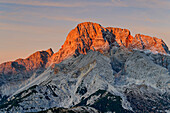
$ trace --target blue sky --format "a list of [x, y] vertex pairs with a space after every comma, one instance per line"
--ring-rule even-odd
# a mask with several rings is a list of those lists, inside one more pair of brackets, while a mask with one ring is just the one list
[[100, 24], [104, 27], [110, 26], [111, 27], [117, 27], [126, 28], [130, 30], [133, 36], [138, 33], [157, 37], [163, 39], [170, 47], [170, 21], [170, 0], [0, 0], [0, 63], [7, 61], [14, 60], [18, 58], [25, 58], [34, 52], [38, 50], [45, 50], [51, 48], [56, 52], [64, 42], [69, 31], [75, 27], [78, 23], [88, 21], [96, 22]]

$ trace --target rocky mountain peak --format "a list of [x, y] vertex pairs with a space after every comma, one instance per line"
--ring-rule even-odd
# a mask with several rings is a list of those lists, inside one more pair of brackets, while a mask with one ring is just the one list
[[50, 55], [48, 56], [52, 56], [54, 53], [52, 49], [53, 48], [49, 48], [48, 50], [45, 51]]
[[59, 51], [53, 55], [52, 60], [54, 62], [58, 63], [68, 58], [73, 55], [84, 54], [86, 54], [88, 50], [98, 51], [102, 53], [104, 53], [111, 49], [114, 46], [122, 46], [127, 48], [131, 50], [135, 49], [144, 50], [149, 50], [154, 53], [160, 53], [165, 54], [168, 52], [168, 48], [164, 42], [162, 40], [155, 37], [145, 36], [147, 35], [136, 34], [135, 37], [133, 37], [128, 29], [115, 28], [111, 27], [107, 27], [105, 28], [103, 27], [99, 24], [91, 22], [85, 22], [77, 25], [75, 29], [71, 30], [71, 31], [68, 35], [65, 42]]
[[6, 62], [0, 65], [0, 73], [6, 75], [14, 75], [20, 73], [28, 74], [33, 72], [33, 71], [38, 69], [40, 68], [44, 68], [47, 63], [50, 59], [53, 54], [53, 53], [52, 49], [48, 49], [47, 51], [38, 51], [34, 53], [25, 59], [21, 59], [21, 58], [14, 61]]
[[140, 34], [136, 34], [134, 38], [133, 36], [132, 42], [128, 45], [128, 49], [129, 48], [144, 50], [149, 50], [153, 52], [154, 53], [160, 53], [164, 54], [168, 53], [168, 48], [164, 41], [161, 39], [154, 37], [144, 35]]
[[78, 24], [76, 28], [72, 30], [71, 31], [68, 35], [65, 42], [62, 46], [62, 47], [58, 52], [53, 55], [53, 61], [56, 62], [60, 62], [74, 54], [76, 55], [81, 54], [86, 54], [87, 51], [91, 49], [92, 50], [100, 51], [102, 53], [107, 50], [109, 49], [109, 43], [106, 38], [106, 32], [105, 28], [100, 25], [100, 24], [89, 22], [83, 22], [85, 23]]
[[59, 63], [64, 60], [72, 56], [76, 56], [80, 54], [86, 54], [88, 50], [98, 51], [102, 53], [107, 53], [113, 46], [124, 47], [130, 50], [136, 49], [141, 50], [148, 50], [154, 53], [158, 53], [167, 54], [169, 50], [168, 49], [168, 48], [162, 39], [159, 39], [155, 37], [152, 37], [140, 34], [136, 34], [134, 38], [128, 29], [124, 29], [118, 28], [108, 27], [104, 28], [99, 24], [91, 22], [85, 22], [79, 24], [72, 30], [71, 30], [66, 39], [66, 40], [59, 51], [55, 53], [53, 52], [51, 48], [45, 51], [39, 51], [33, 54], [27, 58], [25, 59], [19, 59], [15, 60], [17, 61], [4, 63], [0, 65], [0, 73], [4, 74], [8, 74], [12, 75], [20, 72], [19, 70], [26, 73], [30, 71], [35, 70], [42, 67], [47, 67], [52, 63]]
[[122, 46], [127, 47], [128, 43], [130, 40], [130, 38], [128, 38], [132, 36], [129, 34], [131, 34], [129, 30], [127, 29], [116, 28], [110, 27], [105, 28], [111, 33], [114, 40], [119, 46]]

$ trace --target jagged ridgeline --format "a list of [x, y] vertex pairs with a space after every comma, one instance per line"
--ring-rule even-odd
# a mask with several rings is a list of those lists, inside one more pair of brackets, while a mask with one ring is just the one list
[[66, 39], [66, 40], [59, 51], [55, 53], [50, 49], [43, 51], [39, 51], [24, 59], [18, 59], [14, 61], [6, 62], [0, 65], [0, 111], [3, 112], [65, 112], [71, 112], [75, 113], [80, 112], [98, 113], [103, 112], [130, 113], [137, 112], [170, 112], [170, 62], [169, 49], [163, 40], [155, 37], [146, 36], [141, 34], [137, 34], [133, 37], [128, 29], [125, 29], [109, 27], [104, 28], [100, 24], [89, 22], [85, 22], [77, 25], [75, 29], [71, 30]]

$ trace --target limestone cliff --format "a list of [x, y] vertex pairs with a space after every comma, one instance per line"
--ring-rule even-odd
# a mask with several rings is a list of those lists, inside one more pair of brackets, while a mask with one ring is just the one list
[[52, 61], [58, 63], [68, 58], [73, 55], [84, 54], [86, 54], [88, 50], [98, 51], [102, 53], [108, 52], [113, 46], [122, 46], [127, 48], [130, 50], [136, 49], [143, 50], [149, 50], [154, 53], [160, 53], [164, 54], [168, 53], [168, 48], [162, 39], [159, 39], [155, 37], [145, 36], [146, 35], [137, 34], [133, 37], [128, 29], [115, 28], [111, 27], [107, 27], [105, 28], [100, 25], [100, 24], [89, 22], [86, 22], [78, 24], [76, 28], [72, 30], [71, 31], [68, 35], [65, 42], [62, 46], [60, 50], [52, 56]]

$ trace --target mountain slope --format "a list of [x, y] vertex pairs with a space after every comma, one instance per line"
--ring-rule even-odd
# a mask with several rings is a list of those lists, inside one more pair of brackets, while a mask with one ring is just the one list
[[[123, 50], [117, 47], [117, 51], [109, 57], [105, 56], [98, 52], [93, 51], [89, 51], [86, 55], [80, 55], [77, 57], [68, 59], [59, 64], [56, 64], [54, 68], [51, 67], [51, 71], [47, 78], [35, 84], [20, 91], [6, 102], [0, 106], [2, 110], [17, 111], [23, 111], [32, 112], [44, 110], [54, 107], [64, 107], [68, 108], [81, 105], [93, 107], [100, 111], [104, 111], [117, 110], [113, 106], [112, 110], [107, 104], [108, 109], [104, 109], [104, 103], [99, 101], [109, 102], [116, 107], [119, 102], [119, 107], [121, 104], [121, 109], [130, 112], [133, 108], [133, 111], [138, 112], [143, 112], [144, 109], [149, 112], [152, 111], [158, 112], [168, 110], [170, 109], [169, 102], [170, 104], [169, 91], [169, 85], [170, 80], [169, 75], [166, 68], [161, 67], [150, 60], [147, 69], [144, 68], [142, 71], [137, 71], [139, 76], [135, 76], [135, 72], [134, 68], [139, 69], [146, 62], [148, 62], [149, 57], [140, 51], [128, 52], [124, 55], [124, 57], [116, 60], [122, 62], [125, 57], [126, 61], [120, 66], [121, 70], [117, 73], [112, 67], [111, 63], [113, 63], [111, 59], [116, 58]], [[104, 100], [102, 99], [116, 98], [114, 97], [122, 99], [122, 101], [118, 101], [115, 103], [110, 100]], [[160, 70], [165, 70], [160, 72], [160, 74], [155, 73], [151, 68], [156, 68], [155, 71]], [[105, 92], [102, 94], [97, 94], [98, 90], [102, 90]], [[95, 107], [96, 104], [101, 104], [102, 109]], [[153, 107], [150, 103], [152, 100], [155, 103]], [[133, 63], [134, 59], [141, 63]], [[112, 96], [107, 97], [108, 92], [109, 92]], [[145, 77], [145, 73], [150, 74]], [[162, 84], [158, 81], [161, 80]], [[144, 80], [141, 78], [147, 78]], [[160, 78], [158, 80], [154, 78]], [[151, 109], [154, 107], [156, 109]], [[141, 105], [143, 108], [141, 109]], [[135, 58], [142, 58], [138, 59]]]
[[[22, 81], [24, 86], [25, 84], [25, 83], [29, 82], [28, 79], [33, 79], [43, 72], [46, 68], [46, 65], [50, 59], [53, 54], [53, 53], [52, 49], [48, 49], [47, 51], [40, 51], [36, 52], [28, 57], [29, 58], [23, 59], [18, 59], [14, 61], [8, 62], [6, 62], [0, 65], [0, 95], [7, 94], [11, 94], [21, 87], [22, 87]], [[31, 77], [33, 78], [30, 78]]]
[[[113, 94], [119, 95], [123, 97], [111, 84], [113, 84], [114, 78], [113, 73], [115, 73], [111, 68], [110, 62], [108, 58], [97, 52], [90, 51], [87, 55], [81, 55], [75, 58], [69, 59], [64, 61], [60, 64], [58, 64], [53, 68], [55, 69], [51, 69], [51, 75], [48, 75], [48, 78], [35, 85], [31, 86], [27, 89], [29, 90], [24, 89], [22, 90], [8, 101], [5, 107], [8, 110], [14, 111], [18, 109], [18, 105], [21, 111], [23, 110], [27, 111], [26, 109], [28, 108], [28, 111], [36, 111], [53, 107], [70, 107], [75, 105], [79, 103], [82, 99], [87, 97], [93, 93], [100, 89], [107, 90], [108, 90]], [[18, 103], [16, 107], [15, 104], [10, 105], [12, 104], [10, 103]], [[126, 104], [126, 100], [124, 99], [124, 100]]]

